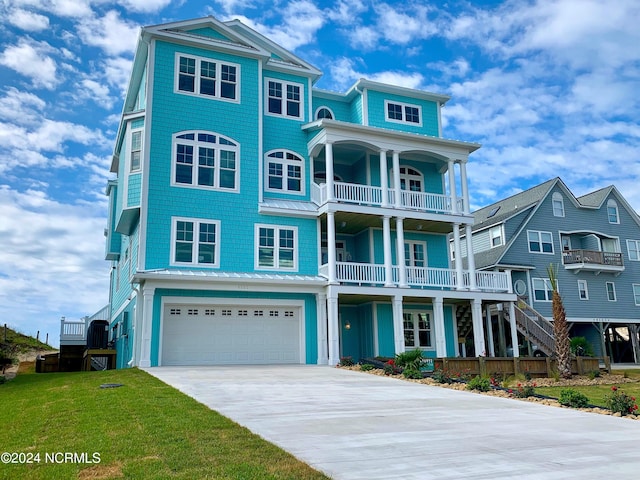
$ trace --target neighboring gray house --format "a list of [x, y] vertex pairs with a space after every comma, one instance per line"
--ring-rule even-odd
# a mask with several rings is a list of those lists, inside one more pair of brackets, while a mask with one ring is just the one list
[[[572, 336], [584, 336], [592, 345], [596, 356], [607, 354], [616, 362], [639, 362], [638, 331], [640, 324], [640, 218], [613, 185], [576, 198], [559, 177], [476, 211], [472, 235], [475, 263], [479, 270], [510, 271], [514, 290], [523, 302], [547, 319], [552, 320], [551, 296], [552, 292], [548, 272], [549, 266], [553, 264], [557, 271], [558, 289], [562, 297]], [[463, 264], [467, 261], [466, 242], [459, 242]], [[457, 256], [451, 241], [452, 258]]]

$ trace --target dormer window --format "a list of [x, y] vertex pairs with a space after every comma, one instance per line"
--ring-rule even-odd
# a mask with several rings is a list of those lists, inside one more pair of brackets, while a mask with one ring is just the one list
[[390, 122], [407, 124], [415, 126], [422, 126], [421, 115], [421, 108], [419, 105], [415, 105], [389, 101], [385, 101], [385, 119]]

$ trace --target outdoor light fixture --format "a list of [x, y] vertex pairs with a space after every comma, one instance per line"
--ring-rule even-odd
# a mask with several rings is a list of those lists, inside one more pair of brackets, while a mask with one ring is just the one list
[[348, 320], [345, 324], [345, 326], [344, 326], [346, 330], [350, 330], [351, 329], [351, 325], [349, 321]]

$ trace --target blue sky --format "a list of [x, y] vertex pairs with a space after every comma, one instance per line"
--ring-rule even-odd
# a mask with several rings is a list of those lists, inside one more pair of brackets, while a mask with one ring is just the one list
[[103, 260], [107, 202], [104, 191], [135, 44], [141, 26], [212, 15], [223, 21], [236, 17], [324, 71], [317, 87], [343, 92], [360, 77], [451, 95], [443, 111], [444, 137], [481, 143], [483, 147], [471, 156], [468, 171], [473, 207], [478, 208], [559, 175], [577, 196], [614, 183], [635, 209], [640, 209], [640, 94], [640, 4], [637, 0], [595, 1], [589, 0], [460, 2], [332, 0], [325, 1], [227, 0], [205, 2], [156, 0], [0, 0], [0, 303], [0, 321], [32, 335], [39, 331], [57, 343], [60, 317], [77, 318], [94, 313], [107, 303], [109, 263]]

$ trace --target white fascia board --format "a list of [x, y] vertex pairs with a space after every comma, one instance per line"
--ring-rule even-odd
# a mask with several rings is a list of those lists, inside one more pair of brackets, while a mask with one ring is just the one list
[[317, 292], [326, 286], [328, 281], [321, 277], [314, 277], [290, 275], [286, 276], [275, 273], [271, 275], [263, 275], [259, 277], [248, 274], [244, 276], [230, 274], [230, 275], [211, 276], [197, 271], [190, 274], [141, 272], [134, 274], [133, 283], [144, 282], [146, 286], [153, 286], [157, 288], [169, 288], [184, 289], [246, 291], [249, 286], [257, 291], [282, 292], [282, 288], [286, 286], [292, 291], [313, 293]]
[[391, 85], [385, 83], [377, 82], [361, 78], [348, 90], [347, 95], [348, 96], [354, 91], [358, 91], [362, 89], [369, 89], [381, 92], [404, 96], [407, 97], [421, 99], [435, 102], [443, 106], [451, 97], [447, 95], [438, 94], [421, 90], [414, 89], [406, 87]]
[[335, 92], [316, 88], [312, 88], [312, 96], [315, 98], [321, 98], [345, 103], [349, 103], [350, 101], [344, 93]]

